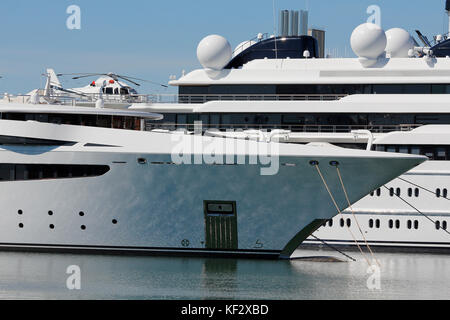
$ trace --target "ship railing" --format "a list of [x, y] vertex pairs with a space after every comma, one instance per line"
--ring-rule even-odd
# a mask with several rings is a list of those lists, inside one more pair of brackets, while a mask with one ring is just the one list
[[254, 44], [254, 43], [259, 42], [265, 40], [269, 38], [269, 34], [267, 33], [263, 33], [265, 34], [260, 34], [253, 38], [244, 42], [234, 49], [232, 56], [234, 56], [233, 57], [237, 55], [237, 53], [239, 53], [243, 51]]
[[347, 96], [347, 94], [206, 94], [208, 95], [200, 94], [179, 94], [178, 97], [178, 103], [195, 104], [200, 104], [212, 101], [330, 101], [339, 100]]
[[[68, 94], [59, 94], [45, 95], [43, 90], [38, 90], [39, 98], [41, 104], [52, 104], [69, 105], [73, 106], [87, 104], [95, 104], [96, 101], [102, 98], [105, 103], [129, 105], [143, 103], [150, 104], [164, 101], [156, 95], [133, 94], [129, 95], [85, 94], [76, 95]], [[26, 104], [31, 102], [31, 95], [25, 95], [21, 94], [17, 95], [5, 94], [3, 97], [3, 102], [18, 103]], [[173, 102], [171, 100], [167, 102]]]
[[102, 98], [105, 103], [133, 104], [134, 103], [155, 103], [156, 101], [155, 95], [141, 94], [132, 94], [126, 95], [112, 94], [108, 94], [90, 93], [88, 94], [84, 93], [76, 96], [76, 97], [65, 94], [54, 94], [49, 96], [50, 99], [57, 99], [75, 101], [71, 103], [84, 102], [94, 102]]
[[[59, 94], [45, 95], [44, 90], [39, 90], [38, 92], [42, 102], [48, 101], [50, 103], [54, 103], [68, 105], [76, 105], [82, 103], [95, 103], [98, 99], [102, 98], [105, 103], [116, 103], [129, 105], [143, 103], [147, 104], [164, 103], [177, 104], [175, 103], [190, 104], [202, 104], [214, 101], [331, 101], [340, 100], [348, 95], [342, 94], [205, 94], [136, 94], [124, 95], [91, 93], [93, 94], [76, 94], [63, 93]], [[5, 94], [2, 100], [10, 102], [29, 103], [31, 95], [15, 95]]]
[[[349, 133], [356, 130], [368, 130], [373, 133], [385, 133], [397, 131], [410, 131], [422, 126], [417, 124], [382, 125], [320, 125], [276, 124], [247, 124], [201, 124], [201, 128], [203, 132], [210, 130], [228, 131], [229, 130], [234, 131], [257, 130], [265, 131], [269, 132], [273, 130], [286, 130], [295, 133]], [[146, 130], [150, 131], [155, 130], [163, 130], [174, 131], [179, 130], [194, 131], [198, 128], [198, 124], [188, 123], [190, 124], [168, 123], [164, 123], [163, 119], [162, 122], [156, 122], [150, 121], [146, 122]]]

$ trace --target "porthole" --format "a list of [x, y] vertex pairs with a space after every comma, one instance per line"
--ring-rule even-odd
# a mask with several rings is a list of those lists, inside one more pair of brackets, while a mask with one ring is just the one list
[[447, 223], [448, 222], [444, 221], [442, 223], [442, 228], [443, 230], [447, 230]]
[[351, 219], [347, 219], [347, 227], [351, 227]]
[[418, 230], [419, 228], [419, 221], [415, 220], [414, 223], [414, 229]]
[[443, 189], [443, 197], [446, 198], [447, 198], [448, 194], [448, 190], [447, 189]]
[[412, 222], [413, 221], [409, 220], [407, 222], [407, 227], [408, 229], [412, 229]]
[[419, 197], [420, 193], [420, 192], [418, 188], [415, 188], [415, 192], [413, 193], [415, 193], [415, 197]]
[[440, 189], [436, 189], [436, 197], [439, 198], [441, 197], [441, 190]]
[[398, 220], [396, 220], [395, 225], [396, 225], [396, 229], [400, 229], [400, 221]]
[[147, 159], [144, 158], [140, 158], [137, 160], [139, 164], [143, 165], [147, 164]]
[[51, 225], [50, 223], [49, 228], [53, 230], [54, 228], [55, 230], [55, 227], [52, 223]]
[[396, 194], [399, 198], [401, 195], [401, 190], [402, 189], [398, 188], [396, 190]]
[[378, 228], [379, 229], [381, 224], [379, 219], [377, 219], [376, 222], [376, 228]]
[[53, 211], [48, 211], [48, 215], [51, 216], [53, 216]]
[[19, 223], [18, 227], [19, 225], [19, 228], [22, 228], [20, 229], [24, 228], [24, 224], [23, 223]]
[[412, 197], [413, 193], [413, 192], [412, 188], [408, 188], [408, 196], [411, 197]]
[[81, 228], [82, 230], [86, 230], [86, 226], [84, 225], [82, 225]]
[[392, 229], [393, 229], [394, 224], [393, 220], [389, 220], [389, 228]]
[[333, 221], [331, 218], [328, 222], [329, 227], [333, 227]]
[[18, 214], [21, 215], [23, 215], [23, 211], [22, 210], [18, 210]]
[[79, 211], [79, 216], [82, 217], [86, 214], [85, 213], [81, 211], [80, 213]]
[[393, 197], [394, 195], [394, 188], [390, 188], [389, 191], [390, 196]]
[[436, 230], [440, 230], [441, 228], [440, 221], [436, 221], [435, 224], [435, 226]]
[[379, 189], [381, 188], [377, 189], [376, 194], [377, 192], [377, 196], [381, 196], [381, 189]]
[[113, 219], [112, 222], [113, 224], [117, 224], [119, 222], [115, 219]]
[[374, 221], [375, 220], [371, 219], [369, 221], [369, 228], [373, 228], [374, 226]]

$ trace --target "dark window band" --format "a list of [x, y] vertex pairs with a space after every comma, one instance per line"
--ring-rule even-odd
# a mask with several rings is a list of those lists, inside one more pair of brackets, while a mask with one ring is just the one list
[[381, 145], [376, 145], [376, 151], [388, 152], [421, 155], [427, 156], [430, 160], [439, 161], [446, 161], [450, 160], [450, 145], [383, 145], [379, 144]]
[[71, 165], [49, 164], [0, 164], [0, 182], [11, 181], [45, 180], [50, 179], [64, 179], [71, 178], [94, 177], [104, 175], [110, 170], [110, 166], [96, 165]]

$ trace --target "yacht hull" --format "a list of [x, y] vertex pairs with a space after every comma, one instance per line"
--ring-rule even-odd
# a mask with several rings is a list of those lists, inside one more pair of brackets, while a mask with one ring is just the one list
[[[174, 165], [169, 154], [115, 152], [108, 148], [108, 152], [60, 151], [44, 147], [8, 147], [0, 151], [0, 163], [19, 163], [97, 165], [109, 166], [110, 170], [101, 176], [90, 177], [0, 182], [0, 247], [4, 249], [73, 252], [113, 253], [122, 252], [148, 254], [245, 255], [259, 257], [278, 257], [291, 254], [288, 247], [297, 246], [307, 235], [299, 237], [299, 232], [320, 224], [336, 214], [336, 209], [315, 167], [310, 164], [311, 159], [319, 161], [322, 173], [339, 206], [346, 208], [346, 201], [339, 182], [335, 167], [329, 165], [330, 161], [338, 161], [347, 186], [351, 201], [355, 202], [380, 185], [422, 161], [416, 158], [400, 159], [300, 156], [281, 157], [279, 173], [271, 176], [261, 176], [261, 165]], [[208, 213], [208, 204], [222, 204], [234, 206], [233, 211]], [[220, 224], [220, 219], [235, 216], [235, 225]], [[209, 222], [209, 217], [216, 221], [214, 226]]]
[[[397, 179], [393, 180], [384, 187], [372, 193], [355, 204], [353, 208], [357, 221], [352, 214], [352, 210], [346, 210], [343, 216], [338, 215], [334, 217], [332, 223], [328, 222], [314, 233], [316, 237], [335, 247], [357, 248], [356, 243], [363, 246], [367, 243], [378, 250], [389, 251], [435, 252], [444, 253], [450, 253], [450, 208], [448, 183], [450, 172], [450, 167], [448, 161], [430, 161], [423, 164]], [[325, 247], [325, 244], [311, 237], [305, 241], [303, 247]], [[350, 225], [350, 229], [355, 236], [356, 242], [348, 230], [348, 220]], [[356, 222], [358, 222], [364, 235], [364, 240], [357, 226]]]

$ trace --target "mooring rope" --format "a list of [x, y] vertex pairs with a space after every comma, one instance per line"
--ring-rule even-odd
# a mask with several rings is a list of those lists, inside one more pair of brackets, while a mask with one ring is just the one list
[[[335, 199], [331, 191], [330, 190], [328, 185], [318, 165], [318, 163], [312, 163], [315, 167], [330, 197], [338, 212], [341, 215], [342, 219], [345, 219], [342, 212], [337, 204]], [[356, 245], [364, 258], [369, 266], [373, 266], [372, 265], [369, 260], [366, 256], [363, 250], [362, 250], [349, 226], [347, 225], [348, 230], [352, 237]]]
[[312, 237], [318, 241], [323, 243], [325, 245], [338, 252], [349, 259], [353, 261], [357, 261], [354, 258], [348, 255], [342, 251], [329, 244], [325, 241], [313, 235], [310, 236]]
[[366, 246], [368, 249], [374, 261], [376, 261], [377, 265], [381, 268], [381, 265], [378, 260], [375, 256], [364, 234], [357, 218], [354, 211], [351, 203], [349, 199], [348, 194], [345, 187], [340, 170], [338, 166], [336, 164], [336, 168], [339, 179], [343, 190], [350, 209], [351, 209], [352, 215], [363, 238]]

